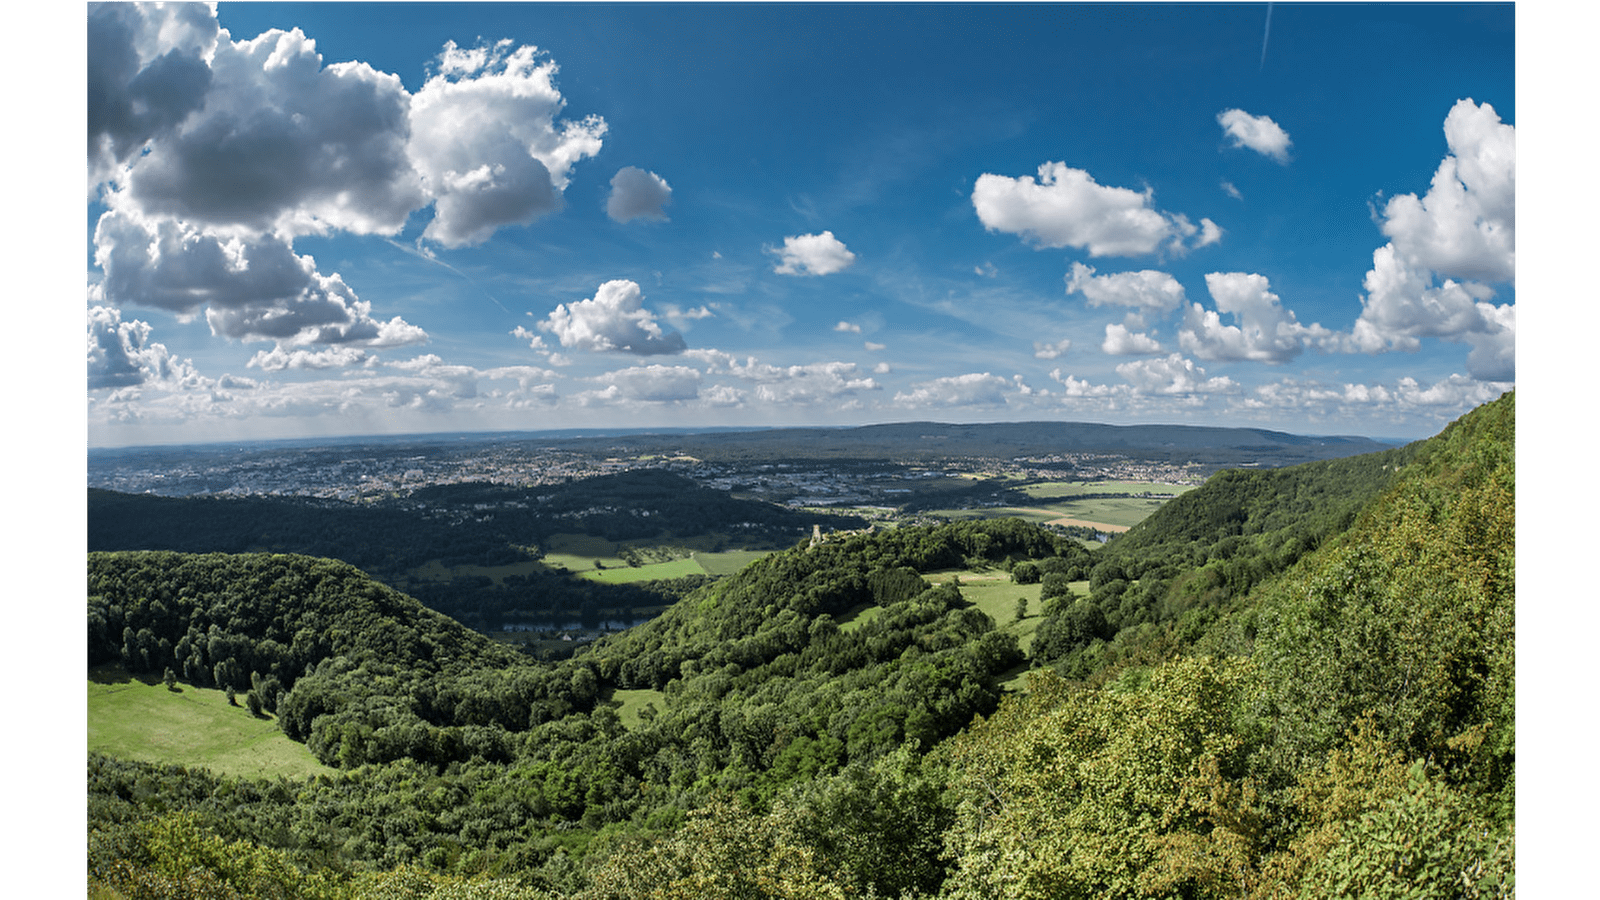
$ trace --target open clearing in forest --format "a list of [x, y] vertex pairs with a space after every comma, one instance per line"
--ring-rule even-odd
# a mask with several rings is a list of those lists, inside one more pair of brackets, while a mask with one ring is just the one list
[[721, 552], [697, 552], [694, 558], [709, 575], [728, 575], [735, 574], [751, 563], [775, 551], [769, 550], [728, 550]]
[[508, 576], [526, 576], [545, 569], [559, 569], [600, 582], [617, 583], [676, 578], [688, 575], [729, 575], [737, 572], [753, 561], [775, 551], [770, 548], [757, 549], [724, 535], [711, 534], [673, 540], [670, 544], [641, 541], [615, 542], [596, 536], [579, 534], [555, 534], [546, 541], [543, 559], [496, 566], [462, 565], [446, 567], [437, 559], [411, 570], [410, 574], [425, 581], [446, 582], [456, 578], [483, 576], [500, 586]]
[[635, 728], [642, 724], [641, 712], [648, 704], [653, 704], [658, 711], [665, 709], [666, 701], [664, 692], [648, 689], [636, 689], [630, 690], [616, 689], [602, 699], [619, 704], [617, 710], [622, 726], [629, 728]]
[[[994, 620], [998, 629], [1015, 634], [1022, 650], [1031, 655], [1031, 644], [1041, 616], [1040, 594], [1043, 586], [1039, 583], [1019, 585], [1012, 581], [1010, 573], [998, 569], [990, 570], [953, 570], [930, 573], [924, 577], [933, 584], [942, 584], [959, 577], [959, 588], [964, 599], [971, 603]], [[1019, 620], [1015, 615], [1019, 598], [1027, 603], [1025, 617]]]
[[[1042, 583], [1015, 585], [1010, 573], [1000, 569], [967, 570], [945, 570], [925, 574], [923, 578], [932, 584], [942, 584], [958, 578], [962, 597], [993, 619], [998, 629], [1016, 635], [1021, 650], [1031, 658], [1032, 643], [1043, 614], [1041, 601]], [[858, 630], [882, 613], [883, 607], [876, 605], [862, 605], [838, 617], [841, 632], [850, 633]], [[1025, 689], [1028, 664], [1024, 663], [1006, 676], [1001, 685], [1008, 690]], [[1089, 582], [1076, 580], [1069, 585], [1075, 594], [1086, 597], [1089, 592]], [[1016, 618], [1018, 599], [1026, 602], [1023, 619]]]
[[275, 718], [266, 713], [264, 719], [252, 716], [239, 693], [239, 706], [229, 706], [224, 691], [179, 684], [177, 691], [169, 691], [162, 682], [134, 678], [119, 666], [103, 666], [90, 670], [88, 681], [88, 749], [125, 759], [206, 768], [221, 774], [246, 777], [300, 777], [329, 772], [304, 745], [291, 740], [282, 733]]
[[883, 607], [875, 604], [866, 604], [857, 607], [843, 614], [836, 620], [841, 633], [852, 633], [859, 630], [883, 612]]

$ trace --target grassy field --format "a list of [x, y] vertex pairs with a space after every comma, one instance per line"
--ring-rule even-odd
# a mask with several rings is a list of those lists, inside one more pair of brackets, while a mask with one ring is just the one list
[[880, 605], [864, 605], [848, 612], [838, 618], [837, 623], [842, 633], [851, 633], [860, 629], [879, 615], [883, 609]]
[[[736, 573], [750, 563], [774, 551], [770, 549], [727, 548], [730, 540], [720, 535], [704, 535], [675, 541], [669, 545], [641, 543], [618, 544], [585, 535], [556, 535], [548, 543], [543, 563], [595, 580], [612, 583], [675, 578], [697, 574], [728, 575]], [[631, 565], [624, 552], [643, 564]]]
[[223, 691], [179, 685], [177, 691], [169, 691], [161, 682], [147, 683], [129, 675], [119, 667], [107, 666], [90, 671], [88, 681], [88, 749], [124, 758], [204, 768], [223, 774], [252, 777], [301, 777], [331, 771], [319, 763], [305, 746], [287, 739], [273, 717], [256, 718], [242, 705], [230, 706]]
[[591, 569], [580, 573], [582, 577], [595, 581], [614, 584], [660, 579], [670, 579], [693, 575], [708, 574], [695, 558], [691, 557], [663, 562], [631, 567], [624, 564], [621, 568], [609, 567], [602, 569]]
[[774, 552], [770, 550], [728, 550], [721, 552], [697, 552], [694, 557], [706, 573], [713, 575], [729, 575], [737, 573], [752, 562]]
[[[1010, 574], [999, 570], [958, 570], [931, 573], [925, 576], [929, 582], [943, 583], [959, 576], [962, 596], [993, 619], [999, 629], [1016, 635], [1021, 649], [1031, 658], [1033, 640], [1043, 614], [1040, 599], [1042, 584], [1018, 585], [1012, 582]], [[1029, 670], [1029, 663], [1025, 662], [1002, 676], [1001, 687], [1009, 691], [1026, 690]], [[1090, 583], [1084, 580], [1069, 583], [1073, 593], [1087, 597]], [[1016, 618], [1018, 599], [1027, 600], [1024, 618]]]
[[603, 699], [621, 703], [617, 710], [623, 727], [633, 728], [641, 724], [640, 711], [648, 704], [653, 703], [658, 711], [666, 707], [665, 693], [649, 689], [625, 690], [618, 689], [611, 692], [611, 696]]
[[[981, 570], [949, 570], [930, 573], [923, 577], [932, 584], [943, 584], [957, 577], [963, 598], [991, 617], [999, 629], [1016, 635], [1021, 649], [1031, 656], [1031, 646], [1043, 612], [1040, 601], [1042, 584], [1019, 585], [1012, 582], [1010, 573], [997, 569]], [[864, 605], [848, 612], [837, 619], [841, 632], [849, 633], [858, 630], [882, 612], [882, 606]], [[1024, 688], [1027, 665], [1008, 675], [1004, 685], [1010, 689]], [[1072, 591], [1080, 595], [1087, 595], [1090, 589], [1087, 581], [1071, 582]], [[1019, 600], [1025, 601], [1024, 617], [1017, 618], [1017, 604]]]
[[[1034, 633], [1039, 622], [1041, 611], [1040, 602], [1041, 584], [1018, 585], [1012, 582], [1010, 574], [1000, 570], [977, 571], [966, 570], [931, 573], [925, 577], [932, 583], [944, 583], [959, 576], [962, 596], [992, 618], [1000, 629], [1015, 634], [1023, 651], [1029, 654]], [[1019, 620], [1015, 617], [1018, 599], [1027, 602], [1025, 617]]]
[[1136, 497], [1108, 498], [1091, 496], [1112, 493], [1174, 495], [1190, 490], [1194, 486], [1144, 482], [1120, 482], [1048, 482], [1023, 486], [1019, 489], [1039, 503], [1034, 506], [990, 507], [970, 509], [948, 509], [930, 510], [931, 514], [955, 520], [1015, 517], [1032, 523], [1091, 527], [1110, 533], [1122, 532], [1146, 518], [1170, 497], [1144, 498]]

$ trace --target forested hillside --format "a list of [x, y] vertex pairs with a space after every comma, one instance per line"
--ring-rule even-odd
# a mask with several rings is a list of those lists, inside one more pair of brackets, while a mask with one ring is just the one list
[[[341, 563], [282, 555], [92, 554], [90, 562], [90, 656], [147, 676], [255, 692], [283, 729], [333, 769], [316, 779], [258, 781], [93, 755], [89, 765], [89, 878], [102, 897], [1084, 897], [1511, 896], [1514, 866], [1514, 397], [1508, 394], [1415, 447], [1298, 471], [1219, 476], [1176, 513], [1098, 552], [1013, 519], [845, 536], [775, 554], [687, 596], [660, 617], [556, 664], [509, 655]], [[1016, 582], [1042, 581], [1046, 611], [1028, 659], [1011, 628], [972, 606], [953, 579], [934, 586], [925, 575], [947, 569], [1008, 572]], [[1025, 693], [1006, 695], [1000, 684], [1026, 664], [1036, 667]], [[1231, 576], [1227, 564], [1243, 557], [1263, 561]]]
[[1231, 599], [1246, 596], [1253, 586], [1283, 571], [1330, 538], [1346, 530], [1363, 507], [1381, 494], [1422, 445], [1418, 443], [1385, 451], [1276, 469], [1234, 469], [1218, 472], [1201, 487], [1173, 499], [1125, 533], [1111, 538], [1088, 572], [1087, 596], [1071, 594], [1065, 574], [1045, 578], [1046, 621], [1041, 624], [1032, 649], [1036, 665], [1052, 664], [1061, 674], [1081, 679], [1110, 669], [1156, 642], [1192, 640], [1214, 620]]
[[[405, 588], [431, 608], [483, 629], [496, 628], [509, 615], [546, 624], [596, 618], [603, 608], [622, 620], [671, 602], [683, 592], [677, 584], [603, 584], [535, 564], [552, 534], [581, 533], [613, 542], [722, 533], [737, 542], [766, 547], [788, 546], [810, 534], [817, 517], [768, 503], [738, 499], [673, 473], [640, 469], [530, 489], [482, 482], [433, 486], [373, 506], [293, 497], [164, 497], [89, 489], [88, 547], [91, 551], [168, 550], [190, 553], [295, 553], [343, 560], [392, 586]], [[525, 564], [522, 572], [501, 580], [468, 574], [438, 582], [416, 579], [413, 571], [431, 561], [446, 567]], [[860, 527], [866, 523], [849, 515], [830, 516], [832, 527]]]

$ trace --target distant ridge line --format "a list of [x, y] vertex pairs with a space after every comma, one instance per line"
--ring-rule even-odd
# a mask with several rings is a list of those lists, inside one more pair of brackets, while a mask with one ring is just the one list
[[90, 458], [103, 460], [186, 448], [201, 452], [377, 446], [392, 449], [408, 447], [464, 448], [477, 444], [553, 443], [588, 452], [678, 452], [709, 456], [758, 454], [775, 458], [814, 459], [861, 457], [917, 457], [946, 456], [1007, 458], [1075, 453], [1109, 453], [1162, 461], [1182, 459], [1209, 465], [1280, 465], [1380, 451], [1397, 445], [1365, 437], [1301, 435], [1263, 428], [1204, 425], [1115, 424], [1047, 421], [980, 423], [915, 421], [852, 426], [791, 426], [748, 428], [701, 428], [577, 429], [352, 436], [341, 438], [214, 442], [204, 444], [90, 449]]

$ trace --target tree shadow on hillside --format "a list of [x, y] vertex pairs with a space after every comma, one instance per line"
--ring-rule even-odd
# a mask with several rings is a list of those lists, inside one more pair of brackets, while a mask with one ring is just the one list
[[117, 664], [105, 664], [88, 668], [88, 680], [95, 683], [108, 685], [123, 684], [137, 681], [147, 686], [152, 686], [163, 682], [163, 677], [150, 673], [134, 674]]

